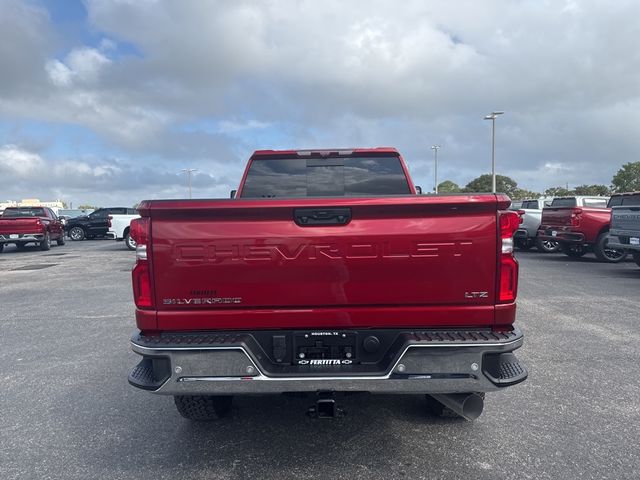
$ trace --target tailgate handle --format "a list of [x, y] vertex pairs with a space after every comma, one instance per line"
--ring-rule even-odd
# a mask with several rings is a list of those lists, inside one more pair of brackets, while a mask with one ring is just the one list
[[301, 208], [294, 210], [294, 221], [299, 226], [315, 226], [338, 225], [347, 225], [351, 220], [351, 208]]

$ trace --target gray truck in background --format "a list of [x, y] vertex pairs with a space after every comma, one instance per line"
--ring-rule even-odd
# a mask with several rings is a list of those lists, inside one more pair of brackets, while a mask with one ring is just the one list
[[640, 192], [624, 193], [611, 199], [611, 225], [609, 233], [609, 240], [608, 245], [614, 248], [623, 250], [633, 255], [634, 260], [640, 267]]
[[514, 235], [514, 243], [515, 247], [521, 250], [527, 250], [531, 248], [535, 245], [540, 252], [547, 253], [555, 252], [559, 250], [559, 243], [552, 241], [538, 238], [538, 230], [541, 224], [542, 210], [545, 206], [550, 206], [553, 199], [552, 197], [539, 197], [541, 198], [523, 200], [518, 208], [522, 221], [519, 228]]

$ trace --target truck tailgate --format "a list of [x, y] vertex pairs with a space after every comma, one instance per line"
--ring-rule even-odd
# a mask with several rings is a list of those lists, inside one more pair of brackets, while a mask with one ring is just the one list
[[39, 232], [43, 229], [38, 225], [39, 223], [38, 219], [34, 218], [23, 218], [17, 217], [15, 218], [4, 218], [0, 219], [0, 234], [21, 234]]
[[[494, 323], [497, 253], [496, 195], [439, 197], [415, 196], [368, 199], [344, 199], [154, 201], [143, 209], [143, 216], [151, 216], [151, 256], [158, 329], [226, 328], [239, 329], [253, 328], [375, 327], [466, 325], [489, 325]], [[348, 216], [339, 224], [303, 224], [299, 213], [318, 212], [328, 218], [335, 212]]]
[[541, 225], [546, 226], [566, 226], [571, 225], [572, 214], [574, 207], [545, 207], [542, 212]]
[[612, 208], [611, 221], [611, 232], [621, 232], [616, 234], [624, 235], [624, 232], [633, 232], [638, 233], [638, 225], [640, 225], [640, 206], [631, 206], [627, 207], [621, 206]]

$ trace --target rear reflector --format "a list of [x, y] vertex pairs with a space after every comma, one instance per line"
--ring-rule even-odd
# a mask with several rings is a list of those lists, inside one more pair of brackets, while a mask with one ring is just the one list
[[499, 297], [499, 303], [510, 303], [515, 301], [517, 295], [518, 275], [519, 266], [513, 255], [509, 254], [510, 255], [503, 255], [500, 261], [500, 274]]
[[500, 233], [500, 245], [501, 249], [499, 257], [498, 270], [498, 303], [510, 303], [515, 301], [517, 295], [518, 275], [518, 264], [513, 255], [513, 236], [519, 226], [521, 218], [517, 212], [511, 211], [498, 211], [498, 218]]
[[150, 259], [150, 251], [147, 246], [150, 236], [150, 219], [146, 217], [131, 220], [130, 227], [130, 235], [136, 242], [136, 264], [132, 272], [132, 281], [135, 305], [141, 309], [152, 309], [154, 306], [152, 291], [152, 277]]
[[151, 280], [148, 262], [146, 260], [142, 261], [138, 260], [132, 272], [132, 279], [135, 305], [139, 308], [152, 308], [153, 306], [151, 287]]

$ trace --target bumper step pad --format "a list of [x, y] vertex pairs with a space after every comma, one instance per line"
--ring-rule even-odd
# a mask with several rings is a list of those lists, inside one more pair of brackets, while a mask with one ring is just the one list
[[162, 359], [143, 358], [134, 368], [129, 375], [128, 380], [130, 384], [136, 387], [147, 390], [157, 390], [170, 376], [168, 372], [169, 364], [168, 360]]
[[512, 352], [495, 355], [489, 354], [485, 356], [483, 364], [485, 375], [495, 384], [499, 386], [510, 386], [521, 382], [528, 377], [528, 371], [519, 361]]

